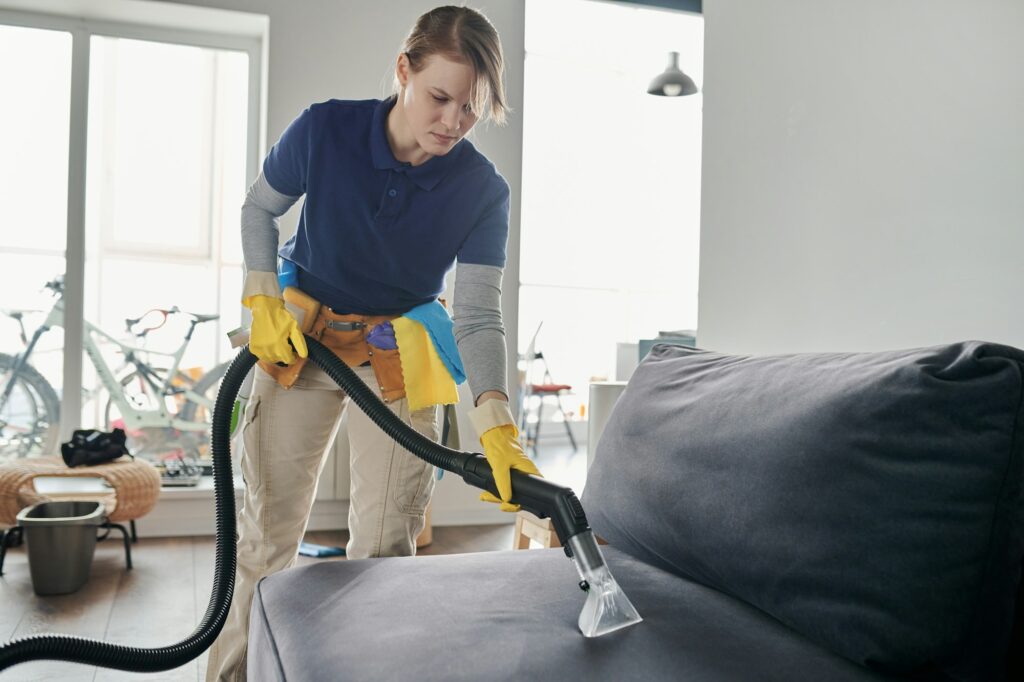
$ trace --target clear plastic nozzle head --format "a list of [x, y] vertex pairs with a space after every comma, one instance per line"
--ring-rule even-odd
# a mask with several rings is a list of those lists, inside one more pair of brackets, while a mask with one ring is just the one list
[[598, 637], [640, 622], [642, 619], [606, 566], [598, 569], [587, 580], [589, 587], [587, 598], [580, 615], [578, 623], [581, 631], [585, 637]]
[[591, 531], [587, 531], [571, 538], [569, 543], [573, 554], [573, 560], [582, 579], [581, 585], [587, 592], [587, 598], [580, 614], [578, 624], [583, 635], [587, 637], [598, 637], [641, 622], [642, 619], [611, 573], [605, 562]]

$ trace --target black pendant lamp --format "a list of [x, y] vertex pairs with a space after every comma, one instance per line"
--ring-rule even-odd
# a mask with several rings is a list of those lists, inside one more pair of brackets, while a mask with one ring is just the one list
[[646, 92], [653, 95], [673, 97], [690, 95], [697, 93], [698, 89], [691, 78], [681, 71], [678, 64], [679, 52], [669, 52], [669, 64], [664, 71], [652, 80]]

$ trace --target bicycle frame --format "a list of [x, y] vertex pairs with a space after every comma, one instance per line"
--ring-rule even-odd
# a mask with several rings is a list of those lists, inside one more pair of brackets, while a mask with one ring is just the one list
[[[83, 345], [103, 385], [120, 411], [127, 430], [148, 427], [170, 427], [185, 431], [205, 431], [209, 426], [203, 422], [194, 422], [180, 419], [168, 412], [164, 398], [173, 395], [182, 395], [187, 399], [212, 411], [213, 401], [187, 387], [182, 388], [172, 387], [172, 382], [177, 373], [183, 356], [197, 324], [194, 319], [180, 346], [171, 353], [125, 344], [91, 323], [84, 319]], [[100, 336], [114, 344], [125, 357], [126, 363], [132, 364], [151, 390], [158, 408], [151, 410], [138, 410], [125, 398], [122, 386], [103, 357], [93, 335]], [[61, 293], [42, 325], [35, 330], [24, 351], [17, 356], [11, 375], [0, 396], [0, 409], [6, 404], [20, 371], [28, 364], [28, 360], [39, 339], [53, 327], [63, 327], [64, 317], [63, 295]], [[136, 352], [173, 358], [172, 364], [162, 382], [158, 382], [153, 378], [160, 378], [151, 366], [137, 357]]]

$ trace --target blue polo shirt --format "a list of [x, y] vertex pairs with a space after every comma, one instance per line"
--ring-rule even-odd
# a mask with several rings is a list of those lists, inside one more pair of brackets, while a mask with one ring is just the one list
[[278, 253], [298, 266], [298, 287], [339, 313], [398, 314], [435, 299], [444, 289], [444, 277], [456, 261], [504, 267], [509, 215], [509, 186], [492, 164], [464, 138], [445, 156], [436, 156], [416, 167], [395, 159], [386, 137], [386, 118], [395, 102], [393, 97], [386, 100], [343, 101], [333, 100], [309, 106], [287, 129], [263, 162], [263, 172], [270, 185], [285, 196], [306, 195], [296, 231]]

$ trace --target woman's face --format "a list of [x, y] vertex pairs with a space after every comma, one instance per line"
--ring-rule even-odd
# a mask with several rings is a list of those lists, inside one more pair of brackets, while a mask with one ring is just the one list
[[399, 57], [397, 75], [402, 88], [399, 97], [402, 103], [406, 120], [418, 146], [430, 156], [441, 156], [447, 154], [461, 138], [465, 136], [477, 121], [477, 115], [470, 110], [469, 100], [471, 87], [475, 77], [473, 69], [469, 65], [451, 60], [440, 55], [433, 55], [428, 58], [423, 69], [415, 73], [410, 69], [408, 58], [404, 54]]

